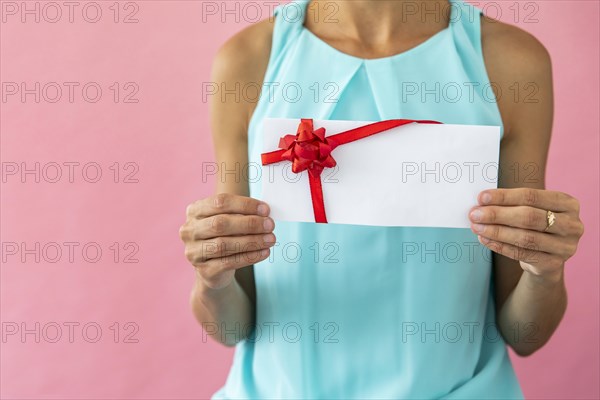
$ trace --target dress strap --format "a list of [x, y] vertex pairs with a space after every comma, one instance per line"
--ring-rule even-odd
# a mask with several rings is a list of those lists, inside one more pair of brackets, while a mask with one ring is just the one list
[[276, 61], [280, 54], [284, 53], [285, 49], [292, 44], [302, 31], [306, 12], [307, 5], [311, 0], [293, 0], [288, 3], [278, 5], [274, 8], [273, 13], [274, 23], [271, 50], [270, 63]]
[[463, 41], [466, 41], [470, 44], [477, 54], [482, 55], [481, 36], [481, 17], [484, 11], [462, 0], [450, 0], [452, 11], [452, 19], [451, 23], [459, 33], [459, 35]]

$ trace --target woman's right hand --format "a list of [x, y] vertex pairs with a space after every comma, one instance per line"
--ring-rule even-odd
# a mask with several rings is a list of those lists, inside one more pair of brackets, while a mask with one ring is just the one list
[[253, 198], [225, 193], [221, 193], [195, 202], [189, 205], [186, 211], [187, 219], [184, 225], [179, 229], [180, 236], [185, 245], [185, 256], [196, 269], [197, 273], [203, 284], [212, 289], [220, 289], [228, 286], [234, 279], [235, 270], [245, 267], [266, 259], [270, 254], [269, 248], [275, 244], [275, 237], [272, 232], [274, 228], [274, 221], [268, 216], [270, 211], [267, 204]]

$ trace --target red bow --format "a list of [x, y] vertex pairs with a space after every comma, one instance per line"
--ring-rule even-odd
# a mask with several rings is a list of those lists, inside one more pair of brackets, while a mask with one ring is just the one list
[[299, 173], [307, 169], [311, 175], [319, 176], [324, 168], [330, 168], [336, 166], [336, 162], [330, 154], [334, 147], [330, 145], [325, 137], [325, 128], [320, 128], [314, 131], [312, 119], [302, 119], [298, 127], [296, 135], [286, 135], [280, 139], [279, 148], [288, 150], [281, 155], [281, 160], [287, 160], [292, 162], [292, 172]]
[[296, 135], [286, 135], [280, 138], [279, 150], [261, 154], [262, 166], [286, 160], [292, 162], [292, 172], [299, 173], [307, 169], [309, 173], [309, 179], [315, 222], [320, 223], [327, 223], [320, 176], [324, 168], [336, 167], [336, 162], [330, 154], [337, 146], [357, 140], [403, 125], [411, 123], [423, 123], [440, 124], [441, 122], [426, 120], [412, 120], [400, 119], [380, 121], [333, 135], [325, 138], [325, 128], [321, 127], [314, 131], [313, 119], [301, 119]]

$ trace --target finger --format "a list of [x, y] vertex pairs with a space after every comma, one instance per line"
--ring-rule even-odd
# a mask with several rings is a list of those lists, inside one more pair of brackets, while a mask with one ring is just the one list
[[254, 215], [267, 216], [269, 213], [269, 208], [267, 204], [254, 198], [227, 193], [220, 193], [198, 201], [189, 205], [186, 211], [189, 218], [203, 218], [219, 214], [235, 214]]
[[573, 246], [562, 238], [558, 236], [525, 229], [516, 228], [500, 225], [472, 224], [471, 229], [477, 234], [493, 241], [508, 243], [518, 247], [533, 250], [539, 250], [551, 254], [555, 254], [564, 258], [569, 256], [574, 253]]
[[270, 254], [270, 249], [263, 249], [259, 250], [235, 254], [224, 257], [212, 259], [198, 265], [197, 266], [200, 270], [201, 275], [208, 279], [213, 279], [224, 271], [239, 269], [262, 261], [268, 258]]
[[224, 236], [236, 236], [266, 233], [272, 232], [274, 228], [274, 221], [268, 217], [243, 215], [237, 214], [221, 214], [199, 220], [195, 219], [187, 224], [184, 234], [191, 240], [198, 240], [214, 238]]
[[[469, 214], [470, 222], [484, 224], [505, 225], [514, 227], [539, 231], [545, 231], [547, 224], [547, 214], [544, 210], [527, 206], [515, 206], [511, 207], [499, 206], [484, 206], [473, 208]], [[558, 232], [560, 224], [564, 225], [569, 224], [567, 214], [555, 213], [556, 220], [552, 228], [554, 232]]]
[[477, 198], [480, 205], [518, 206], [527, 206], [557, 212], [563, 212], [572, 211], [577, 201], [572, 197], [567, 194], [561, 192], [544, 190], [529, 188], [520, 188], [506, 189], [503, 188], [499, 189], [491, 189], [481, 192]]
[[515, 260], [524, 262], [533, 265], [538, 265], [548, 267], [552, 267], [563, 261], [558, 256], [534, 249], [530, 249], [519, 247], [509, 243], [493, 241], [481, 236], [478, 236], [480, 243], [494, 252]]
[[259, 250], [273, 246], [275, 242], [275, 236], [271, 233], [267, 234], [223, 237], [199, 241], [186, 247], [186, 256], [191, 263], [201, 263], [211, 259], [225, 257], [234, 254], [242, 253]]

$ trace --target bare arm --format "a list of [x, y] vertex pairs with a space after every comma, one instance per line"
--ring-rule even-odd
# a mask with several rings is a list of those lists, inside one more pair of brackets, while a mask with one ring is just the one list
[[[190, 303], [195, 316], [207, 333], [216, 340], [228, 346], [234, 345], [250, 332], [254, 323], [255, 307], [255, 288], [252, 264], [268, 258], [270, 246], [276, 241], [272, 233], [274, 222], [268, 216], [268, 206], [249, 197], [248, 181], [243, 179], [243, 174], [223, 174], [217, 173], [216, 195], [199, 201], [188, 207], [187, 223], [181, 228], [181, 237], [186, 243], [186, 256], [196, 268], [196, 279], [190, 297]], [[270, 21], [264, 21], [242, 31], [230, 39], [219, 51], [214, 61], [211, 81], [220, 88], [218, 93], [210, 98], [211, 126], [218, 170], [239, 171], [248, 163], [247, 129], [249, 120], [255, 104], [241, 96], [223, 96], [221, 89], [230, 90], [238, 85], [242, 87], [249, 83], [261, 83], [269, 56], [272, 29]]]
[[[551, 62], [547, 51], [534, 37], [512, 26], [483, 20], [483, 31], [484, 52], [490, 80], [498, 84], [503, 94], [498, 101], [505, 128], [505, 134], [501, 144], [499, 188], [513, 189], [490, 191], [490, 199], [487, 203], [479, 196], [481, 216], [474, 231], [480, 235], [480, 241], [493, 251], [496, 288], [497, 325], [504, 338], [517, 354], [524, 356], [533, 353], [548, 341], [560, 322], [566, 309], [567, 297], [563, 276], [564, 263], [574, 253], [583, 228], [578, 216], [578, 202], [567, 194], [545, 190], [545, 170], [553, 120], [553, 96]], [[561, 226], [545, 232], [546, 222], [545, 211], [549, 209], [561, 213]]]

